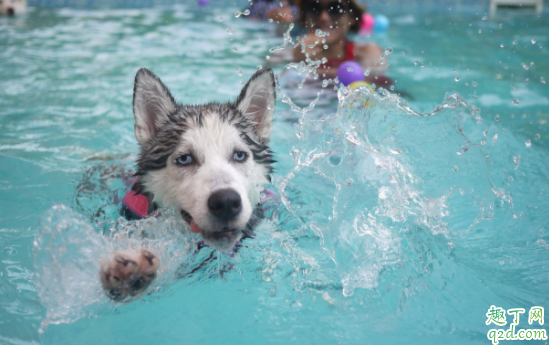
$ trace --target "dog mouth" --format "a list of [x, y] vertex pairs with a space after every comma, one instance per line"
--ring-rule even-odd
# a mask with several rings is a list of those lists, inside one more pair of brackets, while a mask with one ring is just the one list
[[180, 213], [184, 221], [188, 223], [190, 227], [190, 231], [194, 233], [202, 234], [204, 236], [207, 232], [207, 237], [213, 240], [226, 240], [231, 238], [238, 234], [239, 230], [237, 228], [233, 228], [225, 227], [220, 230], [216, 231], [206, 231], [203, 229], [195, 222], [190, 214], [184, 210], [181, 210]]
[[238, 230], [239, 229], [224, 228], [219, 231], [217, 231], [209, 233], [209, 237], [216, 240], [229, 239], [237, 234]]

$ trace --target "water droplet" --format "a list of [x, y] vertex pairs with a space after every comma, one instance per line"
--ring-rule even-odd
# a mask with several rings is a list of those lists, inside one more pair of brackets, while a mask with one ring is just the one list
[[494, 118], [496, 120], [494, 121], [499, 121], [500, 117], [499, 114], [496, 114]]
[[405, 55], [405, 52], [401, 52], [401, 55]]
[[238, 75], [241, 76], [243, 75], [243, 70], [239, 67], [238, 66], [237, 71]]
[[266, 55], [266, 60], [270, 60], [270, 56], [268, 55]]
[[328, 86], [328, 80], [324, 79], [322, 83], [322, 87], [324, 88]]
[[395, 88], [394, 85], [391, 85], [390, 88], [391, 91], [394, 91]]
[[242, 13], [247, 16], [250, 14], [250, 10], [248, 9], [247, 9]]
[[518, 43], [517, 39], [516, 41], [515, 39], [512, 43], [513, 45], [517, 45]]
[[488, 17], [486, 16], [484, 16], [481, 18], [483, 21], [488, 19]]
[[475, 87], [479, 84], [475, 81], [473, 81], [472, 84], [473, 87]]
[[233, 34], [234, 33], [233, 29], [229, 28], [226, 29], [226, 30], [229, 35]]
[[511, 84], [511, 86], [513, 89], [517, 89], [517, 87], [513, 84]]
[[546, 83], [546, 79], [542, 76], [541, 78], [540, 76], [540, 82], [544, 84]]
[[330, 165], [335, 166], [339, 165], [341, 162], [341, 157], [335, 155], [331, 155], [329, 159]]
[[512, 99], [512, 103], [515, 105], [518, 105], [520, 103], [518, 99]]
[[243, 14], [239, 11], [236, 11], [235, 13], [235, 17], [238, 18]]
[[238, 51], [237, 47], [233, 47], [232, 50], [232, 51], [237, 52]]
[[500, 47], [503, 48], [506, 46], [504, 44], [500, 44]]
[[536, 42], [535, 38], [534, 40], [533, 38], [531, 41], [532, 44], [535, 44]]
[[327, 35], [327, 33], [322, 31], [321, 29], [316, 29], [315, 31], [315, 35], [319, 37], [326, 37]]
[[327, 44], [324, 44], [323, 47], [323, 49], [327, 50], [329, 47]]
[[347, 71], [349, 72], [353, 72], [353, 69], [351, 67], [347, 67]]
[[453, 169], [454, 172], [457, 172], [458, 171], [458, 167], [456, 166], [454, 166]]
[[424, 64], [420, 64], [420, 67], [423, 68], [424, 66]]
[[393, 52], [393, 48], [388, 48], [385, 50], [385, 54], [388, 55], [392, 53]]
[[481, 34], [482, 32], [482, 30], [480, 28], [478, 31], [478, 34]]
[[526, 147], [531, 147], [531, 141], [529, 138], [525, 143]]
[[365, 70], [364, 74], [365, 76], [369, 76], [370, 72], [371, 72], [371, 68], [369, 67]]
[[354, 180], [351, 178], [349, 178], [345, 180], [344, 183], [349, 186], [353, 184], [354, 184]]
[[535, 140], [539, 140], [540, 138], [540, 134], [538, 133], [536, 133], [534, 138]]
[[458, 82], [460, 79], [460, 77], [455, 77], [455, 81]]
[[521, 63], [522, 68], [526, 70], [530, 69], [529, 68], [525, 63]]
[[501, 22], [499, 25], [500, 28], [503, 28], [503, 24]]
[[520, 163], [521, 156], [519, 155], [513, 157], [513, 162], [517, 165], [521, 164]]
[[417, 60], [416, 62], [415, 60], [414, 65], [417, 66], [419, 62]]
[[495, 142], [496, 142], [498, 138], [498, 134], [496, 134], [498, 133], [494, 134], [493, 139], [493, 144], [495, 144]]

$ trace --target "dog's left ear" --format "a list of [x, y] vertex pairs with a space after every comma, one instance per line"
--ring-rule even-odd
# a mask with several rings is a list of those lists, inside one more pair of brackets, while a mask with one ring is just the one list
[[273, 72], [269, 67], [256, 72], [245, 85], [235, 103], [236, 106], [242, 113], [254, 126], [255, 132], [263, 142], [268, 143], [272, 128], [273, 115], [275, 106], [275, 81]]

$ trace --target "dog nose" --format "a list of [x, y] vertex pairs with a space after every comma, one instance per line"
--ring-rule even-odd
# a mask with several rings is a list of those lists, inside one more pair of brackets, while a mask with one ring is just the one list
[[240, 196], [237, 192], [232, 189], [223, 189], [212, 193], [208, 199], [208, 206], [211, 213], [219, 219], [223, 221], [228, 221], [232, 219], [238, 215], [242, 209], [242, 205]]

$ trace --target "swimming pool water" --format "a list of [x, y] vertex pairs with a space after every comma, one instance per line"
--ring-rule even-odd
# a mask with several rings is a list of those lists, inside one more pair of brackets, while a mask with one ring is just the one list
[[[351, 94], [325, 87], [313, 109], [305, 114], [293, 111], [281, 98], [277, 104], [272, 145], [278, 161], [272, 187], [278, 190], [277, 217], [263, 225], [237, 255], [210, 261], [193, 276], [184, 270], [208, 258], [207, 250], [192, 258], [184, 249], [193, 239], [176, 231], [178, 223], [170, 214], [153, 224], [117, 223], [115, 197], [122, 195], [138, 149], [133, 133], [131, 101], [135, 72], [145, 66], [158, 75], [181, 103], [233, 100], [244, 83], [258, 67], [276, 60], [268, 50], [283, 43], [273, 26], [234, 18], [239, 6], [225, 4], [198, 9], [189, 5], [131, 9], [123, 8], [57, 9], [31, 8], [26, 16], [0, 19], [0, 337], [0, 343], [88, 344], [149, 343], [252, 343], [285, 344], [430, 343], [488, 344], [486, 314], [491, 304], [508, 309], [547, 305], [549, 239], [546, 213], [549, 193], [547, 143], [549, 55], [547, 17], [525, 12], [500, 12], [497, 17], [486, 18], [484, 13], [441, 10], [422, 13], [387, 13], [392, 22], [389, 32], [356, 39], [377, 41], [387, 50], [391, 77], [396, 80], [394, 95], [356, 91]], [[152, 239], [150, 246], [164, 246], [169, 271], [160, 278], [152, 295], [126, 305], [112, 304], [94, 290], [94, 257], [120, 239], [95, 234], [114, 226], [121, 234], [127, 228], [162, 231], [165, 240]], [[287, 95], [299, 108], [308, 105], [321, 90], [307, 84], [301, 90], [282, 80], [279, 95]], [[278, 75], [286, 70], [285, 63], [272, 64]], [[219, 266], [233, 265], [220, 277]], [[55, 323], [38, 332], [43, 321]], [[531, 328], [521, 317], [522, 328]]]

